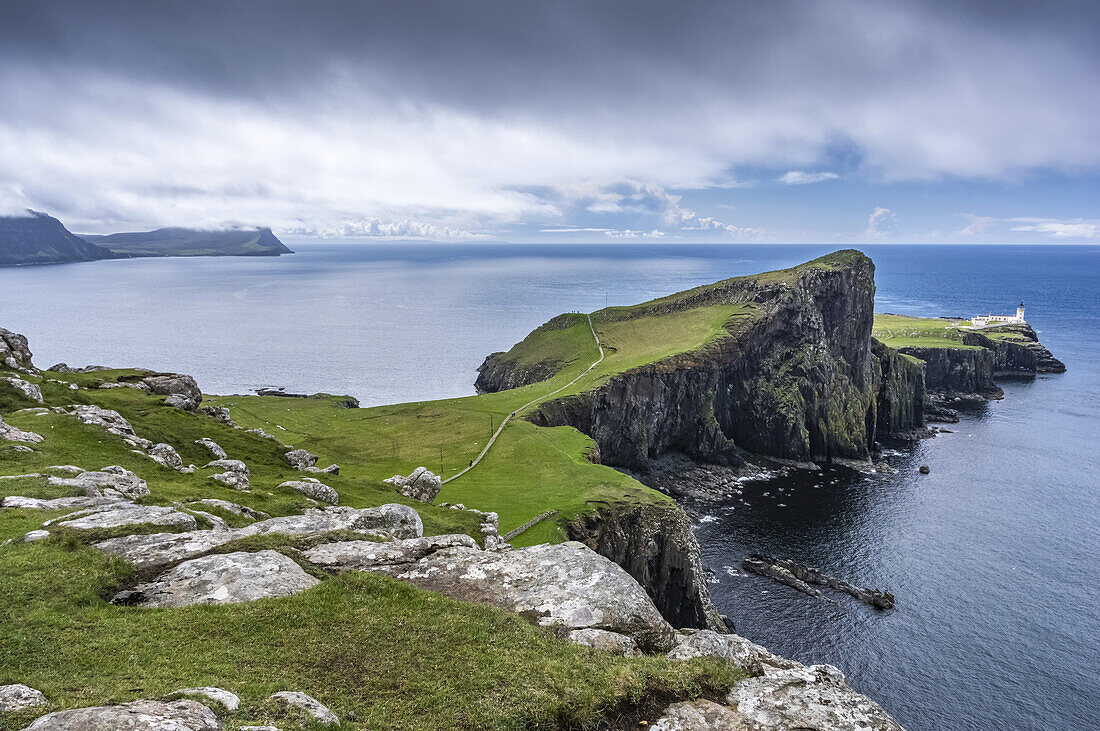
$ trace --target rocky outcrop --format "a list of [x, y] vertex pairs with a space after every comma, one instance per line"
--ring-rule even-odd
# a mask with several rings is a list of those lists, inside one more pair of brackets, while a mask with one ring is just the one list
[[392, 485], [400, 494], [422, 502], [431, 503], [443, 487], [441, 478], [422, 466], [417, 468], [407, 476], [395, 475], [382, 481], [386, 484]]
[[699, 657], [720, 659], [756, 675], [771, 671], [802, 667], [801, 664], [775, 655], [763, 647], [735, 634], [719, 634], [706, 629], [694, 632], [681, 632], [676, 639], [676, 645], [668, 654], [668, 659], [684, 661]]
[[66, 414], [75, 417], [85, 424], [99, 427], [119, 437], [132, 446], [147, 450], [154, 445], [151, 441], [137, 436], [131, 424], [116, 411], [89, 404], [71, 404], [67, 409], [58, 407], [51, 410], [55, 413]]
[[39, 386], [22, 379], [13, 377], [5, 377], [0, 379], [8, 384], [28, 400], [39, 404], [43, 404], [43, 398], [41, 390]]
[[925, 423], [925, 411], [926, 391], [923, 364], [912, 357], [903, 354], [873, 339], [872, 350], [876, 362], [878, 387], [877, 392], [877, 418], [876, 437], [908, 438], [920, 435]]
[[196, 523], [194, 516], [171, 507], [135, 505], [127, 502], [115, 504], [91, 509], [50, 523], [57, 526], [74, 530], [89, 530], [142, 525], [172, 527], [187, 529], [195, 529]]
[[29, 348], [28, 340], [25, 336], [0, 327], [0, 365], [16, 370], [28, 372], [36, 371], [32, 363], [32, 353]]
[[22, 684], [0, 685], [0, 713], [17, 711], [36, 706], [48, 704], [47, 699], [40, 691]]
[[994, 381], [994, 357], [992, 352], [982, 347], [927, 347], [905, 346], [897, 350], [925, 362], [925, 386], [928, 391], [943, 396], [973, 396], [987, 398], [995, 398], [1004, 394]]
[[199, 696], [205, 698], [209, 701], [218, 703], [230, 712], [236, 711], [240, 705], [240, 698], [235, 694], [227, 690], [215, 687], [204, 686], [204, 687], [185, 688], [175, 691], [169, 695], [169, 697], [180, 696]]
[[214, 474], [209, 477], [233, 489], [244, 491], [249, 490], [250, 486], [249, 476], [250, 472], [247, 466], [243, 461], [232, 459], [217, 459], [204, 465], [204, 469], [211, 468], [224, 470], [224, 472]]
[[227, 455], [224, 449], [211, 439], [205, 437], [195, 441], [195, 444], [205, 447], [207, 449], [215, 456], [216, 460], [226, 459]]
[[282, 483], [277, 487], [292, 489], [314, 500], [332, 505], [339, 503], [339, 495], [335, 489], [316, 480], [311, 478], [306, 478], [302, 480], [287, 481]]
[[699, 548], [686, 514], [674, 504], [661, 505], [615, 504], [597, 507], [579, 516], [565, 527], [570, 538], [581, 542], [625, 569], [645, 590], [667, 621], [678, 627], [703, 627], [722, 632], [726, 631], [726, 622], [714, 607], [707, 592], [706, 575], [699, 556]]
[[473, 538], [464, 534], [447, 534], [436, 536], [404, 539], [390, 542], [360, 541], [345, 541], [322, 544], [306, 551], [304, 555], [308, 561], [326, 570], [335, 572], [354, 571], [401, 572], [411, 569], [416, 562], [439, 550], [458, 547], [476, 549], [477, 545]]
[[895, 597], [891, 592], [871, 589], [858, 586], [839, 578], [828, 575], [815, 568], [809, 567], [790, 560], [756, 555], [745, 557], [741, 565], [744, 570], [773, 579], [808, 595], [819, 597], [824, 596], [815, 586], [825, 586], [850, 595], [855, 598], [878, 609], [892, 609], [895, 604]]
[[151, 393], [166, 396], [165, 404], [189, 411], [199, 408], [203, 396], [194, 378], [188, 375], [164, 373], [141, 377], [141, 383], [148, 388]]
[[1012, 324], [963, 333], [963, 343], [971, 345], [975, 345], [991, 350], [994, 358], [993, 368], [995, 377], [1016, 376], [1033, 376], [1040, 373], [1063, 373], [1066, 369], [1065, 364], [1053, 356], [1049, 350], [1040, 343], [1034, 330], [1029, 324]]
[[574, 630], [569, 633], [569, 639], [574, 643], [600, 651], [624, 657], [641, 657], [642, 653], [632, 638], [622, 634], [605, 630], [590, 628]]
[[84, 471], [70, 478], [47, 476], [49, 485], [80, 488], [87, 497], [116, 497], [133, 500], [150, 495], [150, 491], [146, 481], [133, 472], [118, 465], [105, 466], [100, 471]]
[[140, 700], [113, 706], [88, 707], [54, 712], [35, 720], [24, 731], [104, 731], [108, 729], [115, 731], [221, 731], [222, 725], [212, 710], [196, 701], [184, 699], [168, 702]]
[[148, 455], [155, 461], [165, 466], [178, 471], [183, 472], [187, 470], [184, 465], [182, 459], [174, 447], [166, 443], [159, 443], [148, 449]]
[[44, 438], [35, 432], [25, 431], [8, 424], [0, 417], [0, 440], [37, 444], [42, 442]]
[[339, 724], [339, 719], [330, 709], [312, 697], [304, 693], [289, 691], [282, 691], [271, 695], [269, 699], [286, 708], [293, 708], [303, 712], [319, 724], [326, 726]]
[[120, 593], [111, 600], [115, 603], [148, 607], [179, 607], [200, 604], [226, 604], [241, 603], [269, 597], [285, 597], [301, 592], [319, 583], [291, 559], [274, 550], [264, 550], [255, 553], [241, 552], [207, 556], [185, 561], [153, 581]]

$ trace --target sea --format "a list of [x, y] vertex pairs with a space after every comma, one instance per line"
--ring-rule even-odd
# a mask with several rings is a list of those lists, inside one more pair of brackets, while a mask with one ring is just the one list
[[[1067, 365], [1067, 373], [1001, 383], [1005, 398], [967, 408], [949, 430], [915, 444], [887, 444], [886, 459], [897, 474], [872, 476], [850, 471], [799, 472], [743, 482], [740, 495], [685, 505], [696, 526], [715, 602], [745, 636], [802, 663], [832, 663], [911, 731], [1094, 729], [1100, 720], [1100, 246], [859, 246], [876, 262], [876, 311], [926, 316], [1013, 312], [1020, 301], [1043, 343]], [[564, 245], [288, 242], [297, 254], [276, 258], [142, 259], [0, 269], [0, 326], [28, 335], [37, 364], [133, 366], [191, 373], [207, 393], [245, 393], [263, 386], [354, 395], [365, 406], [472, 394], [476, 368], [487, 354], [507, 348], [557, 313], [634, 303], [723, 278], [787, 267], [835, 250], [838, 246], [631, 244]], [[842, 595], [816, 598], [740, 570], [741, 560], [754, 552], [808, 563], [854, 583], [892, 591], [895, 609], [878, 611]]]

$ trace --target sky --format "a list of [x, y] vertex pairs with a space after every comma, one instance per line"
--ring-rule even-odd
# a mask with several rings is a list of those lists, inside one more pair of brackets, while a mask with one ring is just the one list
[[961, 243], [1098, 243], [1100, 235], [1100, 3], [1090, 1], [856, 0], [489, 2], [283, 2], [279, 0], [0, 2], [0, 215], [32, 209], [54, 214], [76, 233], [105, 233], [161, 227], [268, 226], [287, 239], [594, 242]]

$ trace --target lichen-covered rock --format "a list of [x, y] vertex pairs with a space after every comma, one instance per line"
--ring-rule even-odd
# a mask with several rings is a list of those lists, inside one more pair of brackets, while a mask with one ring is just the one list
[[169, 702], [141, 700], [119, 705], [82, 708], [53, 712], [36, 720], [24, 731], [220, 731], [223, 726], [211, 709], [195, 701], [185, 699]]
[[0, 685], [0, 713], [16, 711], [40, 705], [46, 705], [48, 702], [45, 696], [38, 690], [22, 684]]
[[735, 634], [719, 634], [709, 630], [702, 630], [695, 632], [677, 635], [676, 646], [668, 654], [669, 659], [684, 661], [699, 657], [705, 657], [721, 659], [744, 669], [753, 674], [760, 674], [769, 669], [790, 669], [802, 667], [800, 663], [783, 658], [771, 653], [763, 647]]
[[196, 444], [203, 446], [209, 450], [214, 455], [217, 460], [221, 460], [226, 459], [227, 455], [224, 449], [211, 439], [205, 437], [195, 441]]
[[80, 510], [118, 504], [130, 504], [130, 501], [119, 496], [110, 496], [94, 497], [84, 496], [48, 499], [33, 498], [18, 496], [11, 496], [0, 499], [0, 507], [11, 508], [23, 508], [48, 510], [71, 509]]
[[288, 481], [280, 484], [278, 487], [292, 489], [318, 501], [334, 505], [339, 502], [339, 495], [335, 489], [314, 479], [306, 478], [302, 480]]
[[148, 451], [149, 456], [159, 463], [172, 469], [183, 472], [185, 468], [182, 459], [174, 447], [166, 443], [159, 443], [151, 447]]
[[254, 523], [243, 528], [222, 531], [200, 530], [178, 533], [164, 533], [124, 536], [95, 543], [94, 547], [122, 558], [142, 568], [161, 566], [202, 555], [232, 540], [248, 536], [273, 534], [292, 535], [318, 535], [339, 531], [357, 531], [368, 537], [400, 539], [423, 536], [423, 526], [418, 514], [406, 505], [388, 504], [375, 508], [357, 509], [346, 507], [307, 510], [304, 514], [272, 518]]
[[53, 486], [63, 486], [80, 488], [88, 497], [121, 497], [132, 500], [149, 495], [150, 491], [146, 481], [127, 469], [117, 465], [110, 465], [101, 470], [83, 472], [70, 478], [48, 476], [48, 483]]
[[329, 570], [339, 572], [352, 570], [363, 571], [377, 571], [411, 567], [416, 562], [428, 555], [444, 548], [464, 547], [476, 549], [477, 545], [473, 538], [464, 534], [449, 534], [429, 537], [396, 540], [391, 542], [361, 541], [345, 541], [323, 544], [308, 550], [304, 553], [305, 558], [312, 563]]
[[254, 553], [242, 552], [213, 555], [184, 561], [155, 580], [119, 594], [112, 600], [118, 603], [135, 604], [145, 607], [179, 607], [200, 604], [227, 604], [247, 602], [263, 598], [290, 596], [316, 585], [319, 581], [306, 573], [291, 559], [276, 551], [265, 550]]
[[223, 500], [211, 498], [198, 500], [193, 502], [197, 503], [220, 508], [234, 514], [249, 517], [257, 520], [270, 518], [270, 515], [265, 512], [257, 510], [247, 506]]
[[570, 631], [569, 639], [577, 644], [601, 651], [625, 657], [638, 657], [642, 655], [636, 643], [632, 638], [622, 634], [594, 628], [587, 628]]
[[40, 529], [30, 531], [23, 535], [23, 542], [36, 542], [48, 538], [50, 535], [49, 531]]
[[172, 692], [169, 696], [200, 696], [214, 702], [219, 703], [229, 711], [235, 711], [239, 708], [240, 702], [240, 698], [235, 694], [229, 691], [215, 687], [204, 686], [204, 687], [185, 688]]
[[400, 494], [417, 500], [421, 502], [430, 503], [440, 491], [442, 486], [441, 478], [424, 467], [418, 467], [408, 476], [395, 475], [382, 482], [394, 486]]
[[306, 713], [322, 725], [337, 725], [339, 721], [338, 717], [329, 709], [318, 701], [310, 696], [300, 692], [284, 691], [273, 694], [270, 699], [284, 706], [298, 709]]
[[726, 703], [756, 728], [774, 729], [778, 731], [799, 731], [803, 729], [828, 729], [832, 731], [904, 731], [876, 702], [850, 688], [840, 671], [831, 665], [816, 665], [809, 667], [771, 671], [763, 676], [751, 678], [735, 683], [727, 697]]
[[141, 382], [147, 386], [152, 393], [166, 396], [165, 404], [188, 411], [195, 410], [201, 402], [202, 394], [195, 380], [190, 376], [182, 374], [158, 374], [142, 378]]
[[25, 396], [30, 400], [40, 404], [43, 404], [43, 397], [39, 386], [22, 379], [13, 377], [5, 377], [1, 379], [6, 382]]
[[217, 421], [221, 422], [233, 427], [239, 426], [232, 420], [229, 409], [226, 407], [205, 406], [198, 409], [199, 413], [209, 416]]
[[448, 548], [431, 553], [406, 570], [381, 570], [417, 586], [439, 592], [456, 599], [494, 606], [518, 613], [541, 625], [560, 625], [567, 629], [596, 628], [628, 635], [644, 650], [666, 652], [672, 648], [675, 633], [640, 586], [619, 566], [579, 543], [568, 542], [556, 545], [540, 545], [501, 553], [465, 548]]
[[213, 468], [220, 469], [231, 472], [239, 472], [247, 475], [251, 473], [244, 461], [233, 459], [217, 459], [205, 464], [203, 468]]
[[[702, 699], [694, 701], [676, 703], [667, 708], [661, 718], [650, 727], [650, 731], [760, 731], [761, 727], [751, 726], [742, 715], [731, 709], [709, 700]], [[829, 731], [823, 728], [811, 731]]]
[[248, 491], [250, 488], [249, 474], [242, 472], [229, 471], [231, 472], [218, 473], [210, 476], [211, 478], [233, 489], [241, 491]]
[[295, 449], [285, 454], [287, 461], [298, 470], [305, 471], [310, 467], [314, 467], [318, 459], [318, 457], [304, 449]]
[[75, 530], [87, 530], [118, 527], [132, 525], [149, 525], [195, 529], [196, 523], [194, 516], [171, 507], [135, 505], [128, 503], [121, 503], [116, 506], [106, 506], [84, 511], [71, 518], [65, 517], [51, 524]]
[[88, 404], [69, 405], [68, 410], [58, 408], [58, 412], [77, 417], [82, 423], [100, 427], [111, 433], [121, 437], [128, 443], [146, 450], [152, 446], [152, 442], [136, 435], [131, 424], [116, 411]]
[[0, 364], [12, 369], [28, 372], [36, 371], [32, 363], [32, 355], [26, 337], [22, 335], [0, 327]]
[[32, 432], [24, 431], [6, 423], [0, 417], [0, 439], [8, 441], [19, 442], [23, 442], [35, 444], [42, 442], [44, 438], [39, 434]]

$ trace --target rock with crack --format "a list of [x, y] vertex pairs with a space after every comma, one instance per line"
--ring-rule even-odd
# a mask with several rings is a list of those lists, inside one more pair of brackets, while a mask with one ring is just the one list
[[569, 634], [569, 639], [577, 644], [601, 651], [625, 657], [640, 657], [642, 654], [634, 640], [630, 637], [614, 632], [591, 628], [572, 630]]
[[305, 558], [313, 564], [331, 571], [392, 571], [396, 569], [407, 569], [424, 557], [441, 549], [460, 547], [476, 549], [477, 545], [473, 538], [464, 534], [448, 534], [444, 535], [398, 540], [387, 542], [363, 541], [345, 541], [323, 544], [308, 550], [304, 553]]
[[339, 495], [335, 489], [315, 479], [310, 478], [306, 478], [302, 480], [288, 481], [280, 484], [278, 488], [288, 488], [296, 491], [316, 500], [333, 505], [339, 502]]
[[392, 485], [401, 494], [419, 501], [428, 503], [432, 502], [441, 489], [442, 485], [441, 478], [423, 467], [419, 467], [407, 476], [397, 475], [382, 481], [386, 484]]
[[276, 551], [264, 550], [255, 553], [243, 552], [211, 555], [185, 561], [150, 582], [116, 595], [112, 601], [121, 604], [133, 604], [144, 607], [180, 607], [198, 604], [230, 604], [248, 602], [264, 598], [289, 596], [310, 588], [320, 582], [307, 573], [291, 559]]
[[232, 419], [228, 408], [219, 406], [207, 406], [198, 408], [198, 412], [208, 416], [218, 421], [235, 428], [240, 428]]
[[281, 705], [303, 711], [322, 725], [339, 725], [339, 719], [331, 710], [312, 697], [300, 692], [284, 691], [273, 694], [270, 699]]
[[270, 518], [270, 515], [265, 512], [257, 510], [247, 506], [223, 500], [210, 498], [193, 501], [193, 503], [206, 505], [220, 508], [234, 514], [249, 517], [257, 520]]
[[67, 516], [49, 523], [57, 526], [77, 530], [87, 530], [137, 525], [148, 525], [194, 529], [196, 525], [195, 517], [171, 507], [138, 505], [122, 503], [115, 506], [106, 506], [76, 513], [71, 517]]
[[357, 531], [369, 537], [401, 539], [423, 536], [423, 526], [417, 513], [406, 505], [390, 504], [376, 508], [355, 509], [348, 507], [337, 507], [307, 510], [304, 514], [272, 518], [254, 523], [243, 528], [224, 531], [201, 530], [178, 533], [163, 533], [125, 536], [94, 543], [95, 548], [118, 556], [142, 568], [161, 566], [203, 555], [232, 540], [255, 535], [320, 535], [336, 531]]
[[318, 457], [304, 449], [294, 449], [286, 453], [285, 457], [292, 466], [301, 471], [306, 471], [310, 468], [315, 466]]
[[676, 645], [668, 655], [671, 660], [685, 661], [698, 657], [704, 657], [722, 659], [753, 674], [760, 674], [770, 670], [801, 668], [801, 664], [773, 654], [763, 647], [735, 634], [719, 634], [710, 630], [700, 630], [678, 634], [676, 638]]
[[18, 496], [11, 496], [0, 499], [0, 507], [9, 508], [21, 508], [51, 510], [68, 509], [75, 509], [80, 510], [118, 504], [130, 504], [130, 500], [117, 496], [90, 497], [86, 496], [46, 499], [33, 498]]
[[193, 442], [196, 444], [204, 447], [210, 451], [214, 455], [217, 460], [221, 460], [226, 459], [227, 454], [223, 448], [211, 439], [205, 437]]
[[44, 438], [39, 434], [32, 432], [21, 430], [4, 422], [0, 417], [0, 440], [37, 444], [42, 442]]
[[100, 427], [111, 433], [121, 437], [125, 441], [133, 446], [146, 450], [153, 446], [152, 442], [136, 435], [131, 424], [116, 411], [89, 404], [70, 405], [67, 409], [55, 409], [56, 412], [76, 417], [84, 424]]
[[750, 723], [750, 727], [793, 731], [801, 729], [829, 729], [833, 731], [904, 731], [876, 702], [850, 688], [840, 671], [831, 665], [816, 665], [797, 669], [769, 671], [766, 675], [747, 679], [736, 683], [727, 696], [726, 703]]
[[239, 472], [247, 475], [251, 473], [244, 461], [233, 459], [217, 459], [205, 464], [203, 468], [211, 468], [220, 469], [231, 472]]
[[226, 531], [230, 530], [229, 524], [221, 517], [205, 511], [195, 509], [191, 509], [191, 513], [195, 516], [203, 519], [210, 524], [211, 529], [215, 531]]
[[32, 363], [32, 355], [26, 337], [22, 335], [0, 327], [0, 363], [11, 369], [27, 372], [37, 372]]
[[175, 691], [168, 696], [198, 696], [220, 704], [231, 712], [235, 711], [239, 708], [240, 702], [240, 698], [235, 694], [229, 691], [215, 687], [204, 686], [204, 687], [185, 688]]
[[46, 705], [48, 702], [45, 696], [38, 690], [22, 684], [0, 685], [0, 712], [11, 712], [41, 705]]
[[147, 482], [134, 473], [118, 465], [111, 465], [96, 471], [83, 472], [71, 478], [48, 476], [48, 483], [52, 486], [78, 487], [88, 497], [120, 497], [132, 500], [149, 495], [150, 491]]
[[113, 706], [88, 707], [55, 712], [41, 717], [29, 725], [24, 731], [142, 731], [221, 731], [222, 725], [212, 710], [196, 701], [184, 699], [170, 702], [140, 700]]
[[166, 396], [165, 404], [189, 411], [197, 409], [202, 399], [202, 394], [195, 380], [191, 376], [182, 374], [158, 374], [142, 378], [141, 382], [154, 394]]
[[6, 382], [29, 399], [39, 404], [43, 404], [43, 397], [39, 386], [22, 379], [14, 377], [4, 377], [0, 379]]
[[148, 449], [148, 455], [155, 461], [163, 465], [180, 472], [187, 471], [180, 456], [174, 447], [166, 443], [159, 443]]
[[211, 478], [231, 488], [242, 491], [249, 491], [249, 470], [245, 463], [239, 460], [229, 459], [219, 459], [207, 463], [203, 468], [216, 468], [225, 470], [224, 472], [211, 475]]
[[759, 727], [751, 726], [742, 715], [731, 709], [709, 700], [701, 699], [700, 700], [676, 703], [668, 707], [660, 719], [649, 727], [650, 731], [756, 731]]

